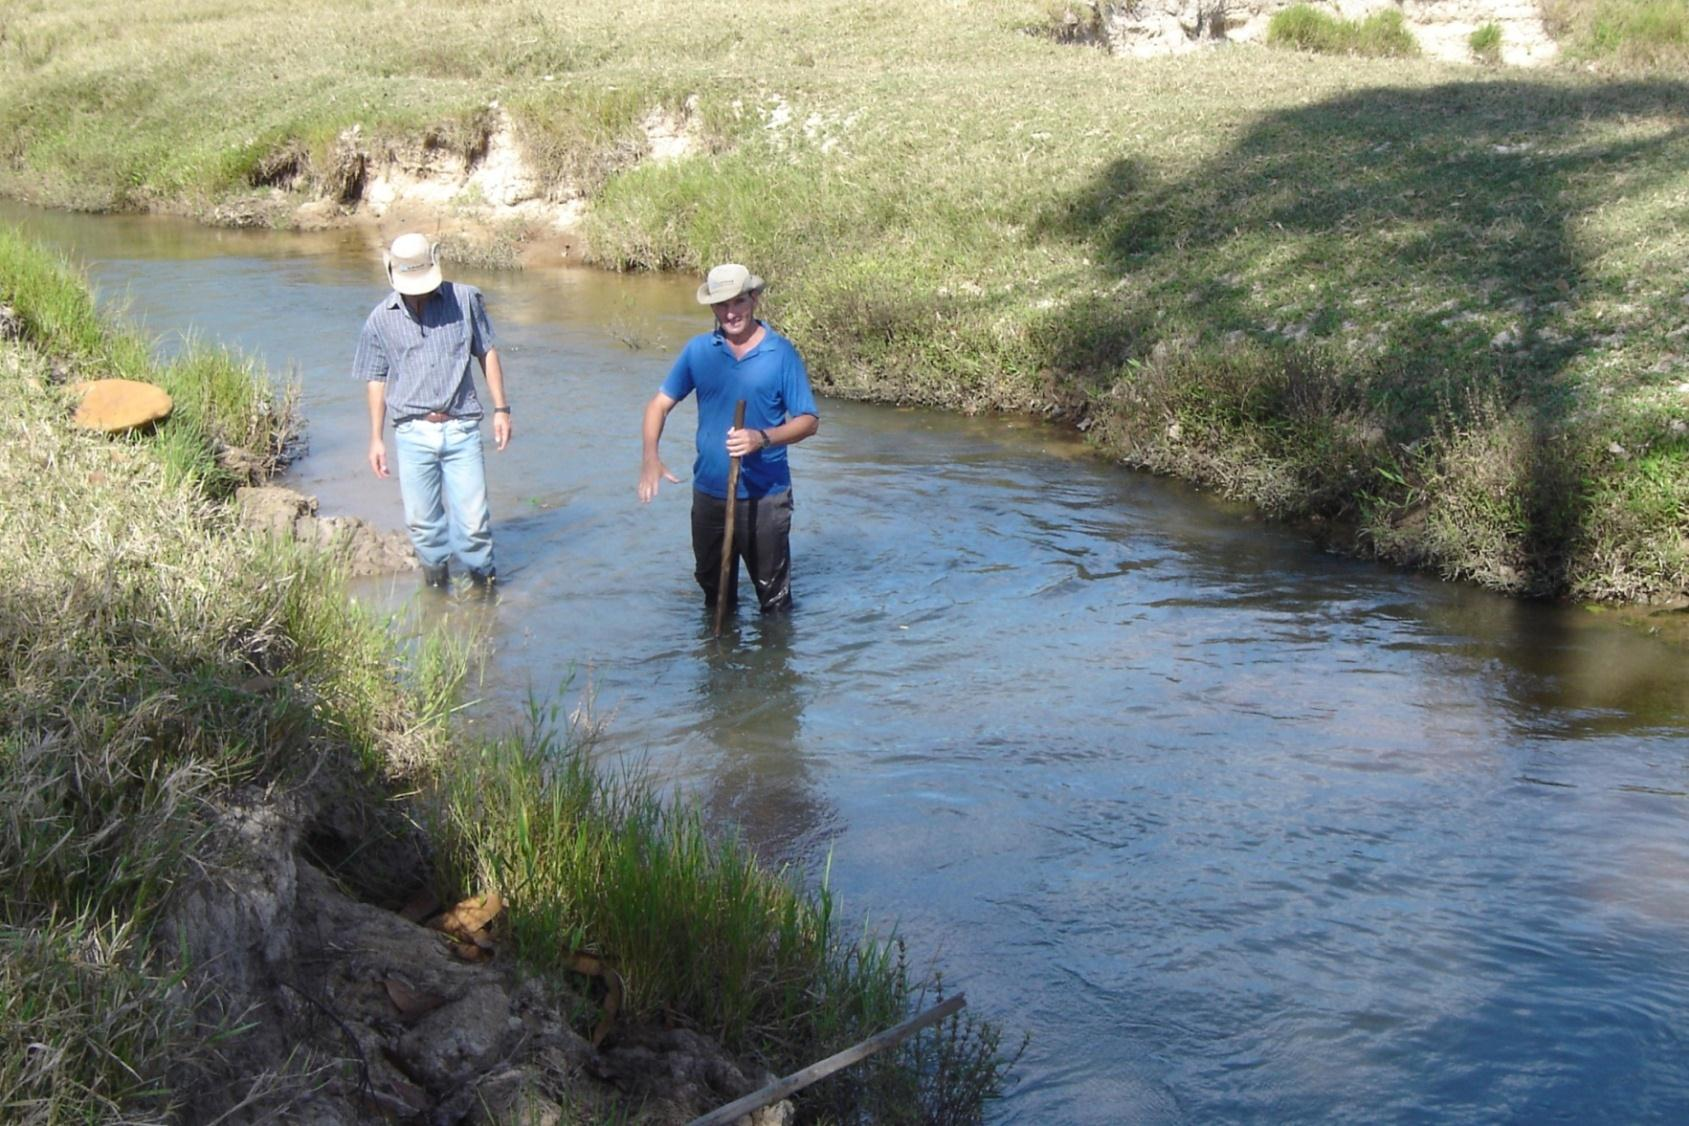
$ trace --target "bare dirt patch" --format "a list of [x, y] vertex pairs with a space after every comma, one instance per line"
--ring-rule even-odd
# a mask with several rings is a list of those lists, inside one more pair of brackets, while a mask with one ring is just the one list
[[417, 565], [410, 540], [404, 532], [384, 531], [357, 517], [320, 516], [316, 499], [279, 485], [241, 486], [236, 492], [236, 504], [244, 524], [287, 541], [313, 545], [339, 557], [347, 568], [346, 573], [354, 578], [416, 569]]
[[1501, 29], [1500, 62], [1515, 66], [1534, 66], [1553, 60], [1560, 50], [1548, 32], [1537, 0], [1134, 0], [1125, 3], [1106, 0], [1076, 0], [1058, 14], [1051, 31], [1059, 40], [1100, 44], [1117, 56], [1147, 58], [1186, 53], [1229, 43], [1264, 43], [1272, 16], [1298, 2], [1354, 22], [1387, 10], [1400, 11], [1421, 50], [1429, 57], [1450, 62], [1475, 62], [1469, 41], [1474, 31], [1492, 23]]
[[[209, 1025], [230, 1022], [246, 1027], [222, 1051], [216, 1073], [187, 1080], [183, 1121], [245, 1123], [287, 1120], [353, 1124], [375, 1120], [436, 1123], [557, 1122], [572, 1114], [584, 1118], [679, 1124], [746, 1094], [773, 1078], [733, 1059], [707, 1038], [682, 1030], [609, 1024], [599, 1045], [578, 1029], [600, 1023], [600, 1004], [584, 976], [577, 987], [530, 977], [501, 953], [498, 916], [477, 923], [475, 941], [467, 944], [438, 925], [439, 913], [426, 906], [427, 862], [421, 838], [365, 825], [325, 792], [248, 793], [222, 809], [214, 829], [223, 863], [178, 896], [170, 924], [213, 1002], [202, 1007]], [[791, 1105], [783, 1103], [756, 1118], [758, 1126], [789, 1122]]]
[[[384, 244], [400, 231], [423, 230], [439, 241], [446, 256], [455, 261], [497, 269], [555, 263], [577, 256], [581, 248], [579, 229], [589, 202], [581, 185], [546, 183], [523, 153], [519, 131], [507, 111], [492, 102], [479, 129], [466, 144], [449, 144], [428, 135], [396, 141], [370, 139], [358, 125], [345, 130], [336, 141], [328, 169], [311, 170], [309, 157], [298, 144], [287, 144], [258, 162], [253, 185], [266, 190], [223, 203], [213, 211], [212, 221], [234, 226], [291, 225], [308, 231], [359, 225], [371, 228], [371, 243]], [[694, 100], [678, 110], [655, 106], [641, 122], [643, 140], [630, 155], [633, 161], [667, 162], [684, 159], [700, 151]]]

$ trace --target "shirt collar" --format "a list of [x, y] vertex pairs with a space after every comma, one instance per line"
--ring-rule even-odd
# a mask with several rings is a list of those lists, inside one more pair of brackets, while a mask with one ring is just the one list
[[[391, 309], [405, 309], [403, 296], [395, 289], [390, 291], [385, 307]], [[425, 309], [434, 299], [442, 296], [447, 283], [442, 282], [441, 286], [429, 294], [424, 304]]]
[[[751, 350], [745, 353], [746, 357], [755, 353], [767, 344], [772, 334], [772, 330], [768, 327], [767, 323], [758, 319], [757, 324], [762, 328], [764, 335]], [[729, 348], [724, 332], [718, 323], [712, 330], [712, 339], [717, 346], [725, 349]]]

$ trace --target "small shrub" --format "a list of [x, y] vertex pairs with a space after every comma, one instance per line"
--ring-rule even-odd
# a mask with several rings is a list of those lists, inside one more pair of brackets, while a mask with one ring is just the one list
[[1418, 45], [1401, 12], [1393, 9], [1371, 15], [1357, 25], [1356, 45], [1352, 53], [1374, 57], [1406, 58], [1419, 54]]
[[1275, 13], [1268, 22], [1267, 43], [1272, 46], [1281, 46], [1320, 53], [1338, 53], [1346, 49], [1341, 43], [1345, 21], [1304, 4], [1298, 4]]
[[1498, 24], [1491, 22], [1479, 27], [1473, 31], [1468, 40], [1469, 49], [1473, 57], [1480, 62], [1493, 65], [1501, 63], [1502, 30]]

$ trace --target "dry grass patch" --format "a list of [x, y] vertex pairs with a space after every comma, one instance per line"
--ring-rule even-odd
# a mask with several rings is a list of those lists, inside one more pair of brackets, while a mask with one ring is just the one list
[[1679, 0], [1543, 0], [1544, 19], [1570, 59], [1616, 69], [1680, 75], [1689, 69], [1689, 8]]

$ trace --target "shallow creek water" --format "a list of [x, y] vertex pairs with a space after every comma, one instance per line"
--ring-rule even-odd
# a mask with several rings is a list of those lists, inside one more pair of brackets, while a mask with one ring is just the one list
[[[686, 487], [669, 487], [647, 508], [635, 501], [639, 412], [684, 338], [708, 325], [686, 282], [558, 269], [513, 276], [457, 274], [486, 288], [509, 375], [517, 440], [489, 464], [503, 593], [496, 607], [430, 603], [422, 612], [490, 632], [482, 724], [518, 723], [530, 693], [573, 707], [589, 690], [610, 760], [642, 759], [663, 783], [739, 824], [765, 856], [829, 878], [848, 917], [897, 925], [918, 964], [935, 961], [976, 1012], [1033, 1041], [996, 1120], [1031, 1123], [1404, 1120], [1486, 1121], [1682, 1119], [1689, 1107], [1689, 663], [1684, 652], [1586, 611], [1530, 605], [1318, 553], [1300, 538], [1179, 487], [1089, 459], [1068, 436], [1033, 423], [824, 402], [822, 434], [794, 451], [796, 613], [786, 622], [740, 621], [724, 644], [712, 642], [690, 575]], [[378, 258], [359, 237], [220, 233], [158, 220], [75, 218], [5, 207], [0, 214], [84, 260], [102, 297], [172, 343], [187, 330], [250, 352], [301, 384], [311, 446], [290, 481], [336, 512], [399, 526], [398, 490], [365, 469], [362, 389], [345, 374], [362, 317], [383, 292]], [[664, 451], [677, 472], [690, 468], [690, 404], [672, 418]], [[362, 585], [358, 596], [397, 608], [414, 599], [413, 578]]]

